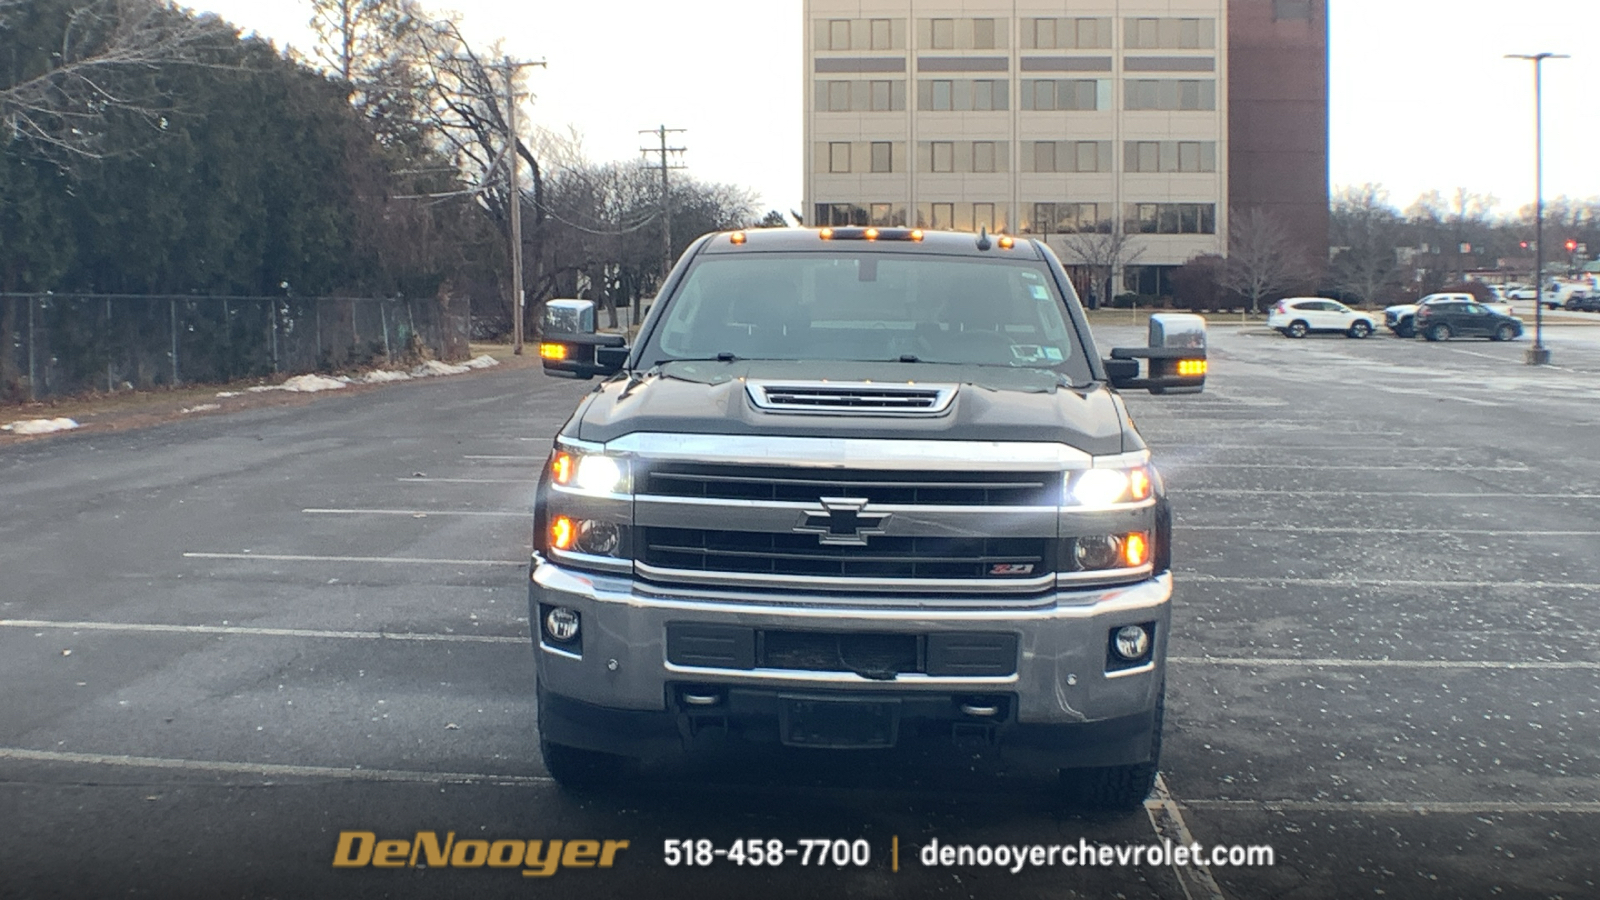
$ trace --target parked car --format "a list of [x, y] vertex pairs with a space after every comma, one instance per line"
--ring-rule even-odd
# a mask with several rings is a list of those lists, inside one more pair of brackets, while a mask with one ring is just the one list
[[1590, 293], [1583, 296], [1576, 307], [1569, 307], [1578, 311], [1593, 312], [1600, 312], [1600, 293]]
[[1314, 297], [1285, 298], [1275, 304], [1268, 316], [1268, 326], [1291, 338], [1302, 338], [1313, 332], [1338, 332], [1353, 338], [1365, 338], [1376, 328], [1377, 322], [1372, 316], [1354, 310], [1334, 300]]
[[[1480, 303], [1473, 295], [1466, 293], [1435, 293], [1424, 297], [1414, 304], [1401, 304], [1387, 307], [1385, 311], [1385, 326], [1397, 336], [1404, 338], [1414, 337], [1418, 332], [1414, 325], [1414, 320], [1417, 310], [1423, 305], [1443, 303]], [[1511, 304], [1504, 302], [1481, 303], [1491, 310], [1506, 316], [1511, 316]], [[1531, 300], [1533, 289], [1529, 288], [1528, 295]], [[1514, 290], [1506, 292], [1508, 297], [1515, 293]]]
[[1590, 295], [1584, 292], [1574, 292], [1568, 296], [1563, 305], [1566, 310], [1577, 310], [1581, 309], [1584, 303], [1589, 300]]
[[1420, 304], [1415, 315], [1415, 330], [1429, 341], [1439, 341], [1458, 336], [1484, 337], [1497, 341], [1507, 341], [1521, 336], [1523, 328], [1521, 320], [1490, 309], [1487, 305], [1469, 301], [1447, 301]]

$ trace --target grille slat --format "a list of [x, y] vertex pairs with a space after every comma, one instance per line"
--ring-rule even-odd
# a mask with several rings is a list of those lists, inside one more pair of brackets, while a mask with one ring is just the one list
[[867, 547], [821, 545], [814, 534], [760, 533], [651, 527], [643, 529], [641, 561], [654, 567], [699, 571], [813, 576], [962, 579], [989, 578], [994, 565], [1034, 565], [1030, 575], [1050, 571], [1052, 541], [1044, 538], [995, 538], [965, 539], [876, 536]]
[[939, 415], [948, 409], [956, 393], [955, 386], [887, 386], [868, 383], [768, 383], [751, 381], [748, 385], [749, 397], [758, 408], [771, 412], [833, 412], [902, 415]]
[[814, 468], [683, 463], [654, 463], [639, 475], [641, 493], [658, 496], [814, 503], [823, 496], [862, 498], [874, 504], [938, 505], [991, 507], [1002, 506], [1053, 506], [1059, 503], [1062, 480], [1061, 472], [952, 472], [950, 481], [929, 477], [929, 473], [868, 470], [820, 471]]

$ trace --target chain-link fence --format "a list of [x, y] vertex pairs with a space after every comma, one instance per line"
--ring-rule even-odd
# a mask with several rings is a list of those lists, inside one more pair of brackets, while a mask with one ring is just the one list
[[469, 302], [448, 303], [440, 299], [74, 295], [48, 294], [0, 294], [0, 402], [28, 401], [95, 390], [106, 391], [228, 381], [239, 378], [302, 373], [415, 360], [423, 356], [452, 361], [467, 356], [470, 324]]

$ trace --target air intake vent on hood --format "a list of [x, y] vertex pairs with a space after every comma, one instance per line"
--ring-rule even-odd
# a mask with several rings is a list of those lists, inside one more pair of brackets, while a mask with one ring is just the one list
[[856, 382], [768, 382], [750, 381], [747, 385], [748, 395], [757, 407], [770, 412], [881, 415], [910, 415], [925, 416], [940, 415], [948, 409], [956, 393], [955, 385], [886, 385]]

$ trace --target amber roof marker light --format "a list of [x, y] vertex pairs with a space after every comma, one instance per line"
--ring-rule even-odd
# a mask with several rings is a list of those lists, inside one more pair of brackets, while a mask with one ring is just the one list
[[747, 242], [747, 234], [743, 231], [735, 231], [730, 234], [729, 238], [731, 243], [735, 245], [741, 245]]

